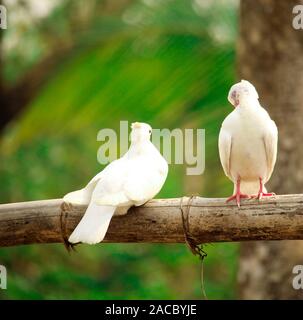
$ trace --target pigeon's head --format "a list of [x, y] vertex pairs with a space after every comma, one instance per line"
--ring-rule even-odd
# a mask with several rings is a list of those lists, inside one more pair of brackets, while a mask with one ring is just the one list
[[235, 107], [239, 106], [239, 105], [244, 103], [249, 100], [251, 101], [258, 100], [259, 98], [258, 94], [255, 88], [250, 82], [245, 80], [241, 80], [241, 82], [234, 84], [231, 88], [228, 95], [228, 101]]
[[135, 122], [136, 123], [132, 123], [131, 128], [132, 129], [131, 134], [131, 142], [140, 142], [150, 140], [151, 132], [152, 134], [152, 129], [150, 125], [145, 123]]

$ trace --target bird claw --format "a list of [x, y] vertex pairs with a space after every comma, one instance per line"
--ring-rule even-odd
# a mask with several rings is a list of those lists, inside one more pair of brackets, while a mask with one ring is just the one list
[[73, 207], [73, 204], [72, 203], [67, 201], [63, 201], [61, 208], [64, 210], [62, 211], [72, 211]]
[[256, 195], [251, 196], [252, 199], [256, 199], [260, 200], [264, 197], [268, 197], [275, 196], [277, 195], [274, 193], [268, 193], [260, 192]]
[[238, 208], [240, 208], [240, 199], [243, 198], [249, 199], [252, 197], [246, 194], [238, 193], [236, 194], [231, 196], [225, 201], [228, 202], [229, 202], [235, 199], [237, 204]]

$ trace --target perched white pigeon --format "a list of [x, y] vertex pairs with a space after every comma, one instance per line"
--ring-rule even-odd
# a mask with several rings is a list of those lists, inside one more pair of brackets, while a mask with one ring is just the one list
[[168, 164], [150, 140], [152, 129], [148, 124], [136, 122], [132, 124], [131, 139], [131, 144], [127, 153], [119, 159], [112, 162], [102, 171], [93, 178], [84, 189], [69, 193], [62, 199], [67, 203], [76, 204], [88, 204], [88, 207], [82, 219], [68, 239], [71, 244], [80, 243], [96, 244], [102, 241], [105, 236], [110, 222], [113, 215], [126, 214], [128, 209], [132, 206], [139, 206], [151, 199], [160, 191], [166, 179], [168, 171]]
[[234, 182], [234, 193], [227, 201], [235, 199], [238, 206], [240, 207], [240, 198], [256, 198], [260, 199], [264, 196], [271, 196], [275, 194], [268, 193], [264, 186], [266, 182], [270, 179], [276, 161], [277, 153], [278, 131], [276, 126], [265, 109], [260, 104], [258, 100], [259, 96], [254, 86], [246, 80], [240, 80], [242, 81], [232, 86], [228, 95], [228, 100], [235, 108], [223, 121], [219, 136], [219, 149], [220, 159], [226, 176]]

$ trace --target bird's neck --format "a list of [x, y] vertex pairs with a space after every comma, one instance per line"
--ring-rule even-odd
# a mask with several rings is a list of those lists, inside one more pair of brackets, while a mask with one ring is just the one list
[[149, 140], [145, 140], [141, 141], [137, 141], [131, 142], [130, 148], [129, 149], [128, 154], [130, 157], [135, 156], [141, 155], [142, 154], [148, 150], [151, 143], [151, 141]]
[[260, 106], [258, 99], [256, 99], [246, 98], [242, 100], [237, 108], [239, 108], [239, 110], [247, 110], [258, 107], [259, 106]]

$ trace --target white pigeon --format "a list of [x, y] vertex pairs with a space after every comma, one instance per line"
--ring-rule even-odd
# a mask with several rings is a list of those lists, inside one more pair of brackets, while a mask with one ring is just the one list
[[152, 129], [148, 124], [136, 122], [132, 124], [131, 139], [131, 144], [127, 153], [119, 159], [112, 162], [102, 171], [93, 178], [84, 189], [69, 193], [62, 199], [67, 203], [76, 204], [88, 204], [88, 207], [82, 219], [68, 239], [71, 244], [82, 243], [95, 244], [101, 242], [104, 238], [113, 214], [117, 215], [126, 214], [128, 210], [131, 206], [138, 206], [142, 205], [154, 197], [161, 189], [166, 179], [168, 172], [168, 164], [150, 140]]
[[249, 82], [245, 80], [240, 81], [231, 87], [228, 96], [228, 100], [235, 108], [223, 121], [219, 136], [219, 151], [221, 163], [226, 175], [234, 184], [234, 190], [233, 194], [227, 201], [235, 199], [238, 206], [240, 207], [240, 198], [256, 198], [260, 199], [265, 196], [271, 196], [275, 194], [268, 193], [264, 186], [270, 178], [272, 174], [276, 160], [277, 154], [278, 131], [276, 125], [267, 112], [260, 104], [258, 94], [254, 86]]

